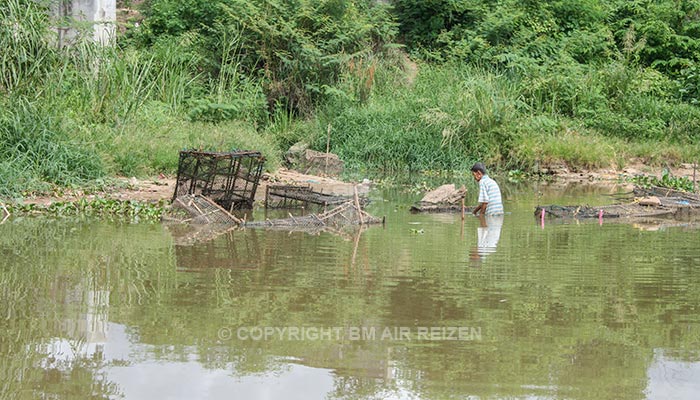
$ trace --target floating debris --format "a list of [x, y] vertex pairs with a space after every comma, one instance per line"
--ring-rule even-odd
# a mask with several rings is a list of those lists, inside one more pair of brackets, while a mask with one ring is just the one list
[[[384, 219], [376, 218], [363, 210], [356, 191], [354, 200], [349, 200], [326, 212], [296, 217], [290, 214], [288, 218], [259, 221], [247, 221], [239, 219], [205, 196], [188, 194], [176, 198], [169, 213], [163, 216], [163, 221], [172, 222], [182, 226], [188, 225], [192, 226], [192, 231], [182, 232], [175, 227], [173, 231], [178, 233], [177, 243], [183, 245], [190, 245], [198, 242], [207, 241], [238, 228], [269, 228], [283, 230], [291, 232], [300, 231], [313, 234], [327, 232], [338, 235], [346, 236], [347, 228], [362, 228], [370, 225], [384, 223]], [[199, 228], [203, 226], [207, 229]]]
[[[290, 214], [288, 218], [259, 221], [250, 221], [240, 220], [204, 196], [186, 195], [178, 198], [174, 201], [171, 212], [163, 217], [164, 221], [176, 223], [169, 225], [178, 245], [190, 245], [211, 240], [221, 235], [239, 228], [260, 228], [317, 234], [324, 232], [346, 237], [350, 231], [364, 228], [371, 225], [384, 223], [384, 219], [377, 218], [364, 211], [357, 200], [350, 200], [324, 213], [301, 216], [296, 217]], [[178, 226], [185, 227], [190, 226], [186, 229], [179, 229]]]
[[665, 188], [655, 187], [648, 188], [636, 187], [633, 193], [638, 196], [634, 201], [624, 204], [618, 204], [602, 206], [589, 206], [585, 205], [567, 206], [556, 205], [536, 206], [534, 215], [541, 219], [543, 214], [549, 218], [573, 218], [577, 219], [594, 218], [638, 218], [659, 217], [680, 219], [700, 214], [700, 196], [693, 194]]

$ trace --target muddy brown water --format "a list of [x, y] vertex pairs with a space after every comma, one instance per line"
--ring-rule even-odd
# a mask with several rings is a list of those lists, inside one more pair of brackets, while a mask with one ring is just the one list
[[0, 398], [253, 399], [695, 399], [700, 396], [700, 232], [693, 223], [622, 224], [604, 221], [539, 224], [532, 212], [536, 203], [605, 204], [611, 189], [580, 187], [555, 189], [519, 187], [504, 190], [508, 215], [484, 228], [478, 218], [468, 217], [463, 224], [458, 215], [411, 215], [407, 208], [419, 197], [394, 190], [372, 191], [371, 214], [386, 217], [386, 226], [339, 234], [253, 230], [231, 231], [203, 243], [180, 245], [176, 232], [160, 224], [130, 224], [78, 219], [16, 218], [0, 226]]

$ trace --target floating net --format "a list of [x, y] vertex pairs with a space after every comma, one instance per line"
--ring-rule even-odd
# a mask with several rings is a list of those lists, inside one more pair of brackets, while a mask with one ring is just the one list
[[[559, 218], [597, 218], [601, 216], [601, 211], [604, 218], [632, 218], [665, 217], [681, 218], [700, 214], [700, 196], [692, 193], [683, 192], [671, 189], [656, 187], [647, 188], [635, 187], [634, 194], [641, 197], [625, 204], [618, 204], [602, 206], [574, 205], [565, 206], [557, 205], [537, 206], [535, 210], [535, 216], [540, 217], [543, 210], [546, 217]], [[641, 199], [652, 195], [656, 204], [640, 204]]]

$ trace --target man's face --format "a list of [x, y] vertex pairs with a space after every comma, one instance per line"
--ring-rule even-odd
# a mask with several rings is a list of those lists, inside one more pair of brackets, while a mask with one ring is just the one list
[[479, 182], [483, 175], [480, 171], [479, 171], [472, 171], [472, 174], [475, 180]]

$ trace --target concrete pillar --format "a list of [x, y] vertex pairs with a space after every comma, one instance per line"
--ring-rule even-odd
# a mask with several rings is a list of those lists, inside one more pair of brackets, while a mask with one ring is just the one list
[[116, 29], [116, 0], [57, 0], [54, 4], [53, 8], [55, 16], [61, 20], [60, 25], [57, 29], [59, 46], [64, 46], [69, 45], [71, 41], [75, 39], [79, 31], [84, 31], [88, 32], [96, 43], [107, 45], [113, 44], [115, 39]]

